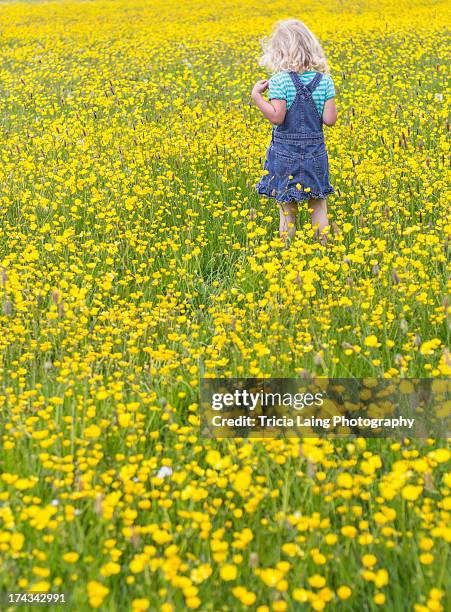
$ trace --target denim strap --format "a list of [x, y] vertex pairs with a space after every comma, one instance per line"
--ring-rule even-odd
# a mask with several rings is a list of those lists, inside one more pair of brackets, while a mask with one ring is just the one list
[[315, 90], [317, 86], [323, 77], [323, 74], [318, 72], [308, 84], [304, 85], [301, 80], [298, 73], [293, 71], [288, 72], [295, 86], [297, 93], [305, 93], [306, 89], [311, 93]]
[[313, 78], [306, 86], [306, 87], [310, 92], [311, 93], [315, 90], [317, 86], [323, 77], [323, 74], [318, 72]]
[[299, 76], [298, 73], [294, 72], [295, 71], [290, 71], [289, 73], [292, 80], [295, 86], [297, 93], [304, 93], [305, 91], [305, 87], [301, 81]]

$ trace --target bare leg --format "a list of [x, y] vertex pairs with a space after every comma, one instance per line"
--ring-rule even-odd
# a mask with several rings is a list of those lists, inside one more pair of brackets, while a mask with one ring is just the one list
[[296, 219], [298, 211], [298, 204], [294, 201], [286, 202], [280, 203], [280, 217], [279, 234], [281, 238], [293, 238], [295, 234], [296, 230]]
[[324, 244], [327, 242], [327, 230], [324, 229], [329, 225], [328, 221], [327, 210], [327, 203], [326, 199], [315, 199], [313, 198], [309, 200], [309, 207], [312, 211], [311, 215], [312, 227], [316, 228], [315, 236], [320, 238], [321, 243]]

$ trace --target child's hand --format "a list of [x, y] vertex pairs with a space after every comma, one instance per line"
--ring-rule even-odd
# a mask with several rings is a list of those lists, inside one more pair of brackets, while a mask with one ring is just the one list
[[252, 99], [254, 99], [260, 95], [265, 91], [268, 89], [269, 82], [267, 79], [263, 79], [263, 80], [256, 81], [258, 82], [253, 87], [251, 95]]

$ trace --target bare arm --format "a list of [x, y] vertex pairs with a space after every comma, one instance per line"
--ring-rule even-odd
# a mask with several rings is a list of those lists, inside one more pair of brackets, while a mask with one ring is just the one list
[[252, 91], [251, 96], [252, 99], [267, 120], [276, 125], [281, 125], [284, 121], [286, 113], [286, 100], [274, 99], [270, 101], [266, 101], [261, 94], [268, 88], [268, 80], [260, 80], [255, 85]]
[[337, 119], [337, 110], [335, 102], [335, 98], [331, 98], [325, 102], [322, 118], [324, 123], [328, 126], [332, 126], [336, 123]]

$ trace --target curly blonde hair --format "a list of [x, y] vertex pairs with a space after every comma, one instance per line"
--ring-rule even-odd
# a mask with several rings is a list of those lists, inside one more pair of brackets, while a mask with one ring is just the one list
[[308, 70], [313, 70], [323, 73], [329, 73], [327, 61], [323, 50], [316, 36], [302, 22], [295, 19], [288, 19], [277, 22], [271, 35], [262, 40], [263, 54], [259, 61], [259, 65], [266, 68], [271, 72], [290, 71], [300, 72]]

